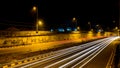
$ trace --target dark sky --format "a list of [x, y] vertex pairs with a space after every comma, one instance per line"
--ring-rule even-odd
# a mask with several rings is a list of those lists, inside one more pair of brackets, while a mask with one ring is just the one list
[[[73, 17], [77, 17], [76, 18], [78, 22], [78, 26], [80, 26], [82, 30], [83, 29], [88, 29], [89, 27], [87, 23], [90, 21], [93, 28], [94, 27], [98, 24], [102, 26], [104, 28], [102, 29], [110, 28], [112, 28], [111, 29], [117, 25], [118, 21], [118, 0], [112, 0], [108, 1], [102, 0], [13, 0], [1, 0], [0, 3], [0, 26], [2, 30], [4, 26], [4, 29], [13, 26], [19, 28], [25, 28], [30, 29], [34, 28], [35, 22], [34, 24], [36, 15], [31, 11], [33, 6], [35, 5], [38, 6], [38, 13], [39, 18], [43, 19], [46, 26], [44, 27], [46, 28], [56, 26], [56, 27], [65, 26], [63, 27], [71, 25], [72, 21], [71, 21]], [[111, 22], [114, 20], [117, 22], [115, 23]]]

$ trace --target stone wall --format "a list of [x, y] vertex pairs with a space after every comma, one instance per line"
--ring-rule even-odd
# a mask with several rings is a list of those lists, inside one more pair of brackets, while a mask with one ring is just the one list
[[[31, 36], [33, 35], [27, 36], [20, 36], [12, 37], [14, 36], [8, 37], [1, 37], [0, 40], [0, 46], [13, 46], [26, 45], [38, 43], [42, 43], [51, 42], [65, 40], [73, 40], [83, 38], [87, 38], [92, 39], [102, 37], [106, 37], [111, 35], [111, 33], [95, 33], [88, 31], [90, 32], [83, 33], [79, 32], [75, 33], [76, 32], [72, 33], [65, 33], [51, 34], [48, 32], [46, 32], [46, 34], [44, 35], [35, 35]], [[27, 32], [22, 33], [24, 34]], [[47, 36], [47, 33], [49, 34]], [[18, 34], [17, 32], [16, 35]]]

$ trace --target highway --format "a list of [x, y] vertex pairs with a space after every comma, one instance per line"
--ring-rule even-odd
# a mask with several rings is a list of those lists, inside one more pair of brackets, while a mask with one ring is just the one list
[[[90, 62], [103, 51], [110, 43], [119, 38], [120, 37], [108, 37], [110, 38], [106, 38], [91, 42], [83, 44], [76, 46], [75, 46], [68, 48], [56, 51], [53, 53], [57, 53], [56, 54], [52, 54], [54, 55], [48, 57], [41, 60], [41, 59], [36, 61], [25, 63], [27, 64], [23, 64], [19, 65], [13, 67], [16, 68], [85, 68], [89, 67], [87, 68], [92, 68], [88, 66], [92, 64], [92, 62]], [[86, 66], [87, 64], [87, 66], [88, 67], [83, 67]], [[106, 67], [101, 67], [104, 68]]]

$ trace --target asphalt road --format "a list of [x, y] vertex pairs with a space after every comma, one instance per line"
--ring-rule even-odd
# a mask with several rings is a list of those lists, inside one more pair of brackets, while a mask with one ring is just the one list
[[[115, 63], [112, 61], [114, 58], [114, 55], [112, 53], [115, 51], [116, 45], [115, 46], [116, 42], [114, 41], [115, 42], [109, 45], [103, 50], [100, 52], [102, 53], [100, 53], [95, 57], [93, 57], [95, 58], [90, 61], [84, 66], [82, 67], [85, 68], [108, 68], [108, 67], [110, 64], [108, 63], [111, 63], [111, 68], [112, 67], [112, 63]], [[80, 66], [76, 67], [76, 68], [80, 68], [78, 67]], [[112, 56], [113, 58], [111, 58]], [[117, 42], [118, 42], [118, 41], [117, 40]], [[111, 61], [113, 62], [110, 62]]]
[[112, 45], [110, 46], [109, 44], [114, 41], [114, 40], [120, 38], [118, 37], [108, 37], [110, 38], [106, 38], [99, 40], [95, 41], [80, 45], [64, 49], [56, 52], [58, 54], [54, 54], [54, 55], [49, 57], [42, 60], [37, 60], [37, 61], [24, 64], [15, 66], [14, 68], [105, 68], [108, 62], [109, 58], [111, 54], [111, 50], [113, 46]]

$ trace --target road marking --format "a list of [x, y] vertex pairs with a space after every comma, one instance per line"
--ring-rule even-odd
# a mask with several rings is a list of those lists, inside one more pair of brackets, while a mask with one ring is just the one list
[[111, 65], [113, 61], [114, 57], [114, 53], [113, 50], [109, 58], [108, 62], [106, 66], [106, 68], [111, 68]]
[[104, 49], [112, 42], [116, 39], [120, 38], [119, 37], [115, 37], [117, 38], [114, 38], [109, 42], [107, 46], [106, 46], [102, 49], [94, 56], [88, 61], [78, 68], [82, 68], [84, 66], [91, 60], [96, 56]]

